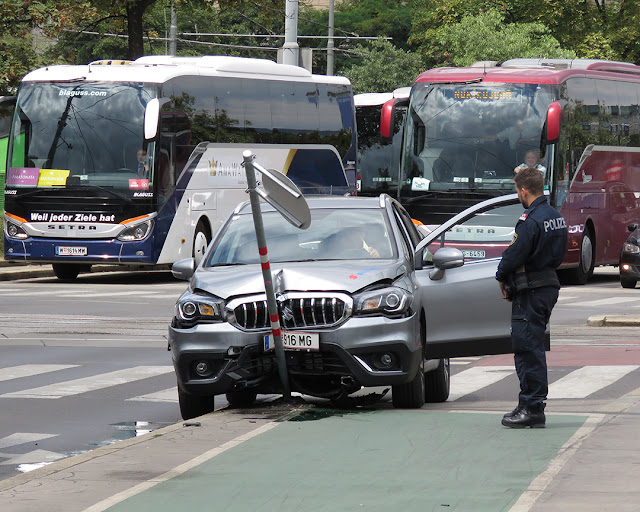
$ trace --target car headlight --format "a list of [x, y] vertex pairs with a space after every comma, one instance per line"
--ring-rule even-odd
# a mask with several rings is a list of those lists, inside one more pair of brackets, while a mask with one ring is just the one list
[[224, 304], [222, 301], [212, 298], [194, 295], [190, 294], [180, 298], [177, 302], [175, 308], [175, 316], [179, 327], [189, 327], [201, 323], [213, 323], [225, 321], [224, 312]]
[[10, 222], [8, 222], [6, 226], [6, 233], [8, 237], [12, 239], [23, 240], [28, 238], [28, 234], [19, 226]]
[[629, 253], [632, 254], [636, 254], [640, 253], [640, 247], [637, 245], [631, 243], [625, 242], [623, 245], [623, 252]]
[[396, 287], [388, 287], [363, 292], [354, 297], [354, 316], [373, 315], [398, 316], [404, 315], [409, 310], [412, 299], [412, 294], [406, 290]]
[[118, 240], [123, 241], [140, 241], [146, 238], [149, 234], [153, 226], [153, 220], [149, 218], [149, 220], [139, 223], [127, 228], [120, 233], [117, 237]]

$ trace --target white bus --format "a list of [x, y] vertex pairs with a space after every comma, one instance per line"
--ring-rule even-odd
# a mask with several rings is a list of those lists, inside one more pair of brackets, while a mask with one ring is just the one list
[[18, 92], [7, 150], [4, 227], [5, 260], [51, 263], [58, 278], [71, 280], [94, 264], [163, 265], [191, 255], [199, 258], [224, 218], [238, 202], [245, 199], [246, 182], [241, 153], [250, 148], [263, 166], [284, 171], [305, 193], [347, 193], [355, 190], [356, 144], [355, 110], [351, 85], [345, 77], [313, 75], [304, 69], [264, 60], [222, 56], [186, 57], [150, 56], [132, 61], [102, 61], [82, 66], [53, 66], [35, 70], [24, 77]]

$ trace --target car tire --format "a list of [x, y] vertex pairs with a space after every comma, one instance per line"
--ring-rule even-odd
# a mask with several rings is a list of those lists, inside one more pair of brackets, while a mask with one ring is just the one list
[[631, 289], [635, 288], [637, 281], [636, 279], [622, 277], [621, 275], [620, 279], [620, 283], [622, 287], [622, 288]]
[[450, 362], [448, 358], [440, 360], [438, 367], [434, 370], [430, 371], [425, 374], [425, 401], [428, 403], [439, 403], [444, 402], [448, 399], [450, 391]]
[[196, 395], [185, 392], [178, 386], [179, 405], [182, 418], [185, 420], [191, 419], [214, 411], [214, 395]]
[[194, 236], [193, 245], [192, 255], [197, 265], [199, 264], [203, 257], [209, 244], [211, 237], [209, 230], [206, 224], [202, 219], [197, 224]]
[[392, 386], [392, 403], [395, 408], [418, 409], [422, 407], [425, 403], [425, 376], [422, 362], [416, 373], [415, 377], [409, 382], [404, 384]]
[[68, 263], [59, 263], [55, 264], [52, 264], [53, 270], [56, 277], [61, 280], [68, 281], [75, 280], [80, 272], [83, 271], [88, 272], [90, 269], [90, 265], [84, 265]]
[[571, 280], [573, 284], [583, 285], [587, 283], [593, 274], [594, 268], [594, 249], [593, 236], [590, 229], [588, 227], [584, 232], [582, 240], [578, 265], [572, 272]]
[[236, 391], [230, 391], [226, 393], [226, 398], [230, 405], [240, 407], [245, 407], [250, 405], [254, 403], [257, 397], [257, 392], [246, 389]]

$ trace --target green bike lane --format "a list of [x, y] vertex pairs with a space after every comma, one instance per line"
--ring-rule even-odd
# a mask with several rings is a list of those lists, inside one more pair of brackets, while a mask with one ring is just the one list
[[[546, 429], [511, 430], [500, 425], [501, 413], [455, 412], [427, 410], [367, 410], [351, 412], [311, 408], [295, 416], [261, 426], [250, 435], [243, 436], [227, 447], [206, 452], [185, 471], [175, 471], [152, 483], [144, 484], [87, 509], [91, 511], [127, 512], [200, 510], [223, 511], [385, 511], [394, 510], [494, 512], [512, 510], [522, 497], [532, 493], [532, 482], [546, 481], [553, 477], [549, 468], [561, 469], [563, 457], [569, 454], [589, 422], [586, 415], [548, 415]], [[526, 503], [514, 509], [528, 510]]]

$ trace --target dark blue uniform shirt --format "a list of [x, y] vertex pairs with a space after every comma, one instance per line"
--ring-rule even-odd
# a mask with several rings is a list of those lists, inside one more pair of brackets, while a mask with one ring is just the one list
[[510, 274], [524, 266], [524, 270], [528, 272], [541, 270], [545, 268], [556, 268], [563, 262], [567, 244], [567, 229], [565, 220], [558, 211], [548, 204], [546, 196], [543, 195], [532, 202], [529, 208], [525, 210], [517, 222], [513, 239], [510, 245], [503, 253], [496, 275], [498, 281], [505, 282]]

